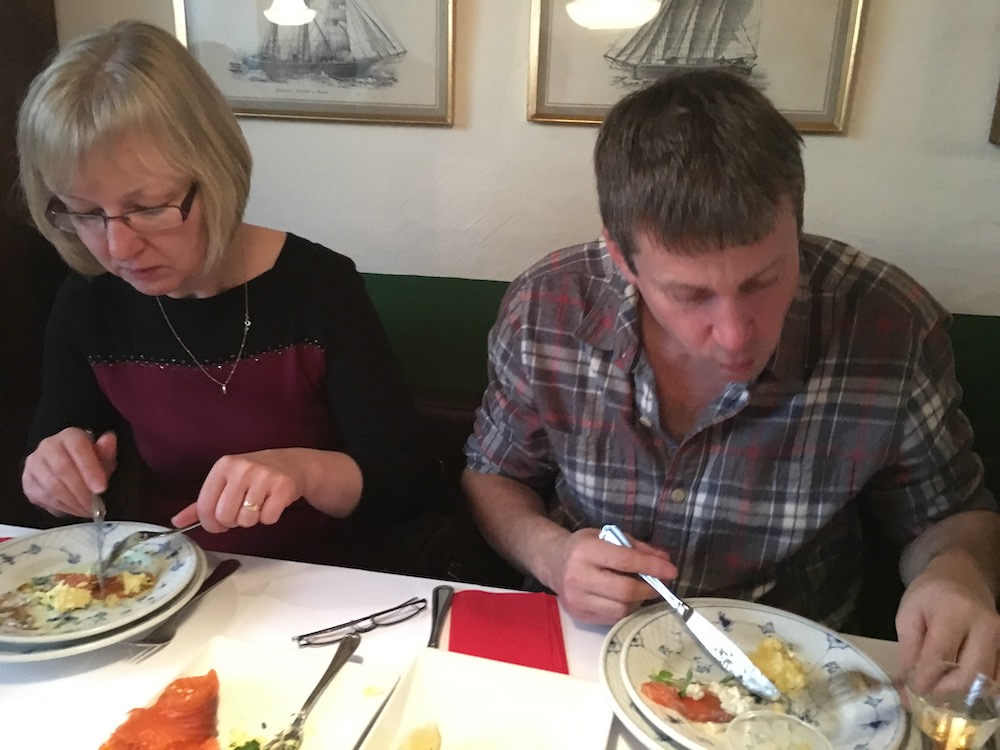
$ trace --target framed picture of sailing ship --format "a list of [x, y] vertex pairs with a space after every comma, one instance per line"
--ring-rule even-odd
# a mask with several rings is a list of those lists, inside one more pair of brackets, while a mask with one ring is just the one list
[[1000, 145], [1000, 86], [998, 86], [998, 90], [989, 137], [989, 141], [994, 144]]
[[238, 116], [339, 120], [361, 122], [448, 125], [453, 123], [453, 68], [454, 0], [304, 0], [303, 18], [312, 19], [298, 25], [275, 25], [267, 17], [272, 0], [174, 0], [176, 32], [218, 85]]
[[764, 92], [801, 132], [843, 132], [864, 0], [661, 0], [657, 15], [640, 27], [623, 30], [591, 30], [573, 23], [566, 10], [566, 0], [532, 0], [528, 120], [539, 122], [598, 124], [618, 98], [662, 76], [697, 68], [726, 69], [747, 79]]

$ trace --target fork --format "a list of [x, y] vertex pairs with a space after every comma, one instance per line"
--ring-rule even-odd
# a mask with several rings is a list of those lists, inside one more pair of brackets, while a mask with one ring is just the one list
[[185, 533], [200, 526], [200, 521], [185, 527], [158, 531], [141, 530], [131, 533], [116, 543], [112, 548], [105, 562], [105, 567], [109, 567], [122, 556], [124, 552], [150, 539], [166, 537], [181, 533]]
[[241, 564], [239, 560], [232, 558], [222, 560], [203, 582], [192, 598], [157, 627], [145, 635], [126, 643], [130, 647], [135, 649], [134, 653], [126, 659], [126, 663], [138, 663], [158, 652], [172, 641], [183, 619], [182, 614], [189, 612], [193, 604], [209, 591], [239, 568]]
[[351, 633], [342, 639], [328, 667], [298, 713], [294, 717], [290, 725], [279, 733], [271, 740], [263, 746], [261, 750], [300, 750], [303, 740], [303, 726], [311, 710], [329, 684], [359, 646], [361, 638], [357, 633]]

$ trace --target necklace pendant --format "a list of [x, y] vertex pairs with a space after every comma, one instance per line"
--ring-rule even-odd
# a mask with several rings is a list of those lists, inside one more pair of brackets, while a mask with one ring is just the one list
[[224, 383], [223, 385], [222, 383], [221, 388], [223, 395], [227, 395], [227, 387]]

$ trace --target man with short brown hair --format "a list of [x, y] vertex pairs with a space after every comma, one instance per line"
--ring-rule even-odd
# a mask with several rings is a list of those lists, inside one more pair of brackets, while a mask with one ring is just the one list
[[[512, 283], [489, 339], [490, 381], [467, 446], [466, 494], [483, 533], [501, 553], [559, 596], [569, 613], [581, 620], [611, 624], [653, 594], [631, 574], [641, 572], [671, 580], [678, 594], [726, 596], [771, 604], [838, 628], [849, 623], [861, 582], [860, 514], [873, 515], [904, 550], [900, 571], [908, 587], [897, 616], [903, 667], [921, 657], [956, 659], [994, 673], [1000, 624], [994, 603], [1000, 580], [1000, 517], [971, 446], [972, 432], [960, 409], [945, 311], [907, 274], [841, 243], [802, 232], [804, 181], [799, 134], [764, 96], [743, 80], [724, 73], [696, 72], [664, 79], [619, 101], [602, 125], [594, 154], [603, 227], [603, 239], [550, 254]], [[605, 523], [616, 523], [638, 542], [632, 551], [599, 541], [596, 531]]]

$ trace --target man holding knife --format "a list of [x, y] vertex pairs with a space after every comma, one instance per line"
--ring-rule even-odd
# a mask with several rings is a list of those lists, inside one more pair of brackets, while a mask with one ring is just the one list
[[[634, 573], [663, 578], [679, 596], [711, 595], [761, 601], [840, 629], [849, 625], [861, 583], [860, 515], [872, 515], [904, 551], [900, 568], [907, 590], [896, 616], [904, 667], [920, 658], [958, 659], [992, 674], [996, 669], [1000, 620], [994, 604], [1000, 582], [1000, 516], [971, 448], [972, 432], [960, 409], [945, 310], [902, 271], [833, 240], [803, 233], [802, 138], [768, 100], [743, 80], [724, 73], [696, 72], [664, 79], [621, 100], [606, 118], [594, 153], [603, 229], [601, 240], [552, 253], [512, 283], [489, 339], [490, 381], [467, 446], [466, 494], [485, 536], [503, 554], [557, 595], [574, 618], [612, 623], [653, 595]], [[636, 540], [634, 550], [599, 541], [598, 528], [614, 523]]]

